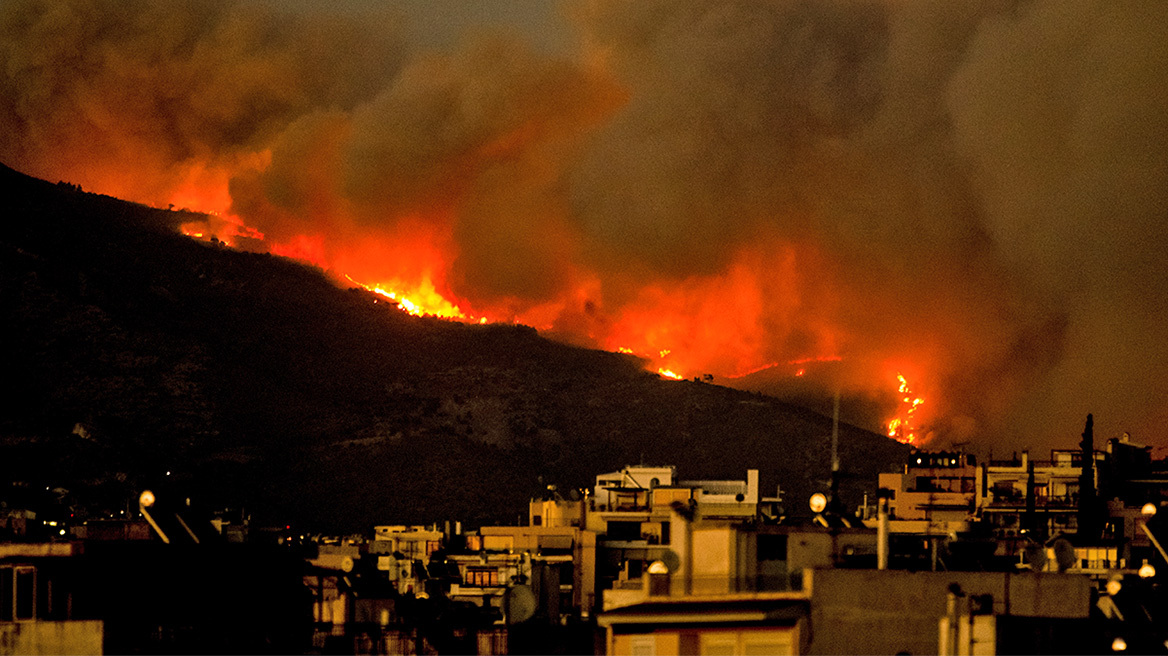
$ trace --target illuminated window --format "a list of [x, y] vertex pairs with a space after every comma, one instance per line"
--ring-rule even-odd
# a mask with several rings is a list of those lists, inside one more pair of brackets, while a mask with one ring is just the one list
[[493, 587], [499, 585], [499, 571], [495, 568], [487, 568], [471, 567], [467, 569], [464, 579], [464, 584], [471, 587]]

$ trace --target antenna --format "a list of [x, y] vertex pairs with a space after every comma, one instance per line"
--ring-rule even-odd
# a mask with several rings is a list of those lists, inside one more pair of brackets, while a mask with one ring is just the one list
[[834, 476], [839, 469], [838, 446], [838, 430], [840, 406], [840, 392], [837, 386], [834, 397], [833, 410], [833, 419], [831, 441], [831, 469]]
[[838, 445], [838, 431], [840, 394], [838, 386], [834, 396], [831, 444], [831, 462], [830, 507], [831, 512], [838, 515], [842, 513], [841, 502], [839, 498], [839, 468]]

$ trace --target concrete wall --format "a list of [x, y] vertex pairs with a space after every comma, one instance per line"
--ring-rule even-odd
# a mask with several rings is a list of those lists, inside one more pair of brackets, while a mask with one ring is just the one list
[[104, 623], [98, 619], [92, 621], [67, 621], [57, 622], [39, 621], [0, 623], [0, 655], [20, 655], [35, 656], [53, 654], [103, 654]]
[[939, 621], [946, 613], [947, 592], [950, 584], [957, 583], [966, 595], [992, 594], [996, 615], [1065, 618], [1086, 618], [1089, 614], [1090, 582], [1085, 576], [1066, 574], [978, 572], [919, 572], [833, 569], [816, 569], [805, 574], [805, 586], [810, 582], [811, 598], [811, 633], [810, 654], [934, 654], [939, 647]]

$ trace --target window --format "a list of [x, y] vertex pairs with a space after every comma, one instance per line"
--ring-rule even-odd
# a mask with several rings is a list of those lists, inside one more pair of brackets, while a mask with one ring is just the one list
[[641, 539], [641, 522], [637, 521], [609, 521], [607, 524], [607, 537], [612, 540], [635, 541]]
[[702, 635], [700, 641], [700, 654], [703, 656], [734, 656], [737, 651], [737, 641], [736, 636], [712, 635]]
[[785, 561], [787, 558], [787, 535], [776, 535], [758, 534], [757, 557], [758, 561]]
[[644, 561], [638, 560], [630, 560], [626, 562], [627, 574], [627, 578], [630, 580], [635, 580], [641, 578], [644, 567]]
[[493, 587], [499, 585], [499, 571], [495, 568], [469, 567], [464, 578], [464, 584], [473, 587]]
[[992, 487], [992, 492], [995, 500], [1004, 501], [1016, 501], [1022, 498], [1022, 491], [1015, 487], [1015, 481], [996, 481]]
[[655, 636], [649, 635], [647, 636], [632, 636], [630, 642], [630, 651], [633, 656], [654, 656], [656, 652], [655, 649]]
[[935, 491], [939, 489], [934, 478], [930, 476], [916, 476], [914, 491], [920, 492], [931, 491]]
[[0, 568], [0, 621], [12, 621], [14, 618], [13, 612], [14, 608], [14, 570], [10, 567]]
[[5, 567], [0, 569], [0, 621], [27, 620], [35, 619], [35, 606], [36, 570], [32, 567]]
[[28, 620], [34, 618], [35, 582], [35, 568], [16, 568], [16, 582], [15, 615], [17, 620]]

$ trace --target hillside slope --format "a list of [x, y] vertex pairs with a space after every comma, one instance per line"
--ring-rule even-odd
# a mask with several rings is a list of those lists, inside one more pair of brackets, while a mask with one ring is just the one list
[[[33, 179], [3, 167], [0, 177], [0, 313], [7, 333], [0, 346], [8, 402], [0, 420], [0, 482], [18, 483], [4, 494], [48, 487], [57, 501], [83, 515], [122, 507], [145, 485], [171, 484], [213, 506], [244, 506], [261, 523], [294, 523], [318, 531], [362, 530], [375, 522], [409, 523], [459, 519], [470, 524], [513, 521], [548, 483], [564, 488], [588, 485], [596, 474], [636, 462], [676, 464], [684, 478], [743, 477], [748, 466], [760, 468], [765, 493], [782, 484], [790, 509], [801, 510], [809, 493], [827, 487], [831, 419], [771, 398], [702, 383], [662, 380], [628, 356], [561, 345], [518, 325], [472, 325], [412, 317], [363, 290], [341, 290], [319, 271], [270, 255], [241, 252], [189, 239], [176, 232], [185, 214], [153, 209]], [[908, 448], [866, 430], [841, 426], [846, 501], [856, 503], [862, 490], [874, 489], [876, 473], [905, 458]]]

